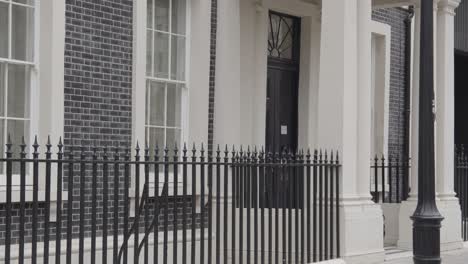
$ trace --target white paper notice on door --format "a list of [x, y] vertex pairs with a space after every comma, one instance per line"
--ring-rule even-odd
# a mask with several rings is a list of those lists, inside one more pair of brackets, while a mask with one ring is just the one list
[[288, 127], [285, 125], [281, 125], [281, 135], [287, 135], [288, 133]]

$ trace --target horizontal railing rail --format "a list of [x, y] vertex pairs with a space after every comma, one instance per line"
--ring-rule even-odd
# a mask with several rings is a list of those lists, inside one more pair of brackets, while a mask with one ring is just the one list
[[[241, 263], [307, 263], [338, 258], [340, 254], [340, 189], [341, 165], [337, 154], [318, 151], [269, 153], [254, 148], [208, 151], [184, 146], [180, 149], [176, 146], [171, 149], [145, 146], [142, 150], [138, 145], [132, 152], [129, 148], [87, 146], [65, 147], [60, 140], [54, 155], [50, 139], [43, 150], [45, 156], [39, 155], [40, 147], [35, 139], [30, 156], [26, 153], [27, 144], [13, 145], [8, 138], [5, 157], [0, 159], [0, 167], [4, 168], [5, 190], [5, 202], [0, 205], [5, 213], [0, 215], [0, 222], [6, 225], [0, 241], [0, 261], [7, 263], [17, 259], [19, 263], [31, 262], [80, 263]], [[19, 182], [19, 201], [12, 199], [13, 182]], [[32, 182], [32, 202], [26, 200], [26, 182]], [[39, 199], [39, 190], [45, 191], [45, 198]], [[51, 207], [53, 203], [57, 205], [55, 210]]]
[[381, 157], [375, 156], [375, 158], [371, 160], [371, 186], [370, 186], [372, 198], [375, 203], [399, 203], [407, 199], [410, 191], [409, 184], [409, 170], [411, 165], [409, 158], [395, 157], [390, 156], [387, 160], [383, 154]]

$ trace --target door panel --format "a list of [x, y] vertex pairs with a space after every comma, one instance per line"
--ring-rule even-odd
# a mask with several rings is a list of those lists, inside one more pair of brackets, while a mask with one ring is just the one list
[[266, 122], [266, 147], [268, 151], [276, 152], [280, 152], [284, 150], [288, 150], [295, 151], [297, 148], [297, 121], [298, 115], [297, 96], [298, 84], [296, 72], [275, 67], [269, 67], [267, 75]]

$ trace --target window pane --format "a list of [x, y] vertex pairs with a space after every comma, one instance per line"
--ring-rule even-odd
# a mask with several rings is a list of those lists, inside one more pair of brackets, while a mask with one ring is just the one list
[[181, 144], [181, 136], [180, 129], [167, 129], [166, 131], [167, 135], [167, 139], [166, 139], [169, 150], [173, 150], [176, 143], [178, 144], [178, 148], [180, 148]]
[[0, 116], [3, 117], [5, 116], [4, 105], [5, 98], [4, 97], [5, 92], [6, 88], [6, 71], [7, 65], [3, 63], [0, 63]]
[[149, 114], [148, 122], [149, 125], [164, 126], [165, 94], [165, 83], [153, 82], [149, 81], [147, 86], [146, 99], [147, 97], [146, 110], [147, 115]]
[[[22, 138], [24, 135], [26, 144], [29, 145], [29, 121], [8, 120], [7, 123], [7, 136], [9, 133], [13, 145], [12, 149], [14, 154], [17, 156], [17, 153], [19, 153], [19, 146], [22, 142]], [[13, 174], [19, 174], [20, 170], [19, 169], [19, 165], [16, 161], [14, 164], [13, 162]]]
[[155, 0], [155, 29], [163, 31], [169, 31], [169, 0]]
[[8, 67], [8, 96], [7, 100], [8, 108], [7, 115], [8, 117], [29, 118], [30, 78], [29, 71], [29, 66], [21, 65], [17, 65], [10, 64]]
[[172, 127], [180, 127], [181, 125], [181, 104], [182, 90], [180, 85], [172, 84], [168, 84], [167, 95], [167, 126]]
[[185, 61], [186, 57], [185, 46], [185, 37], [182, 37], [172, 36], [172, 45], [171, 68], [171, 77], [172, 79], [184, 81], [185, 79]]
[[275, 14], [270, 14], [270, 24], [268, 40], [268, 44], [269, 56], [287, 59], [292, 59], [292, 51], [294, 32], [294, 23], [293, 19]]
[[185, 34], [186, 30], [186, 0], [173, 0], [172, 5], [172, 32], [174, 33], [181, 34]]
[[8, 4], [0, 2], [0, 57], [7, 58], [8, 56], [8, 21], [9, 19]]
[[155, 32], [154, 37], [154, 76], [161, 78], [168, 78], [168, 70], [169, 50], [169, 35], [167, 34]]
[[147, 30], [147, 39], [146, 58], [146, 75], [148, 76], [152, 76], [152, 55], [152, 41], [153, 35], [152, 30]]
[[34, 4], [34, 0], [13, 0], [13, 2], [19, 3], [23, 4], [32, 5]]
[[12, 58], [19, 60], [32, 61], [33, 55], [34, 28], [34, 9], [28, 7], [13, 5], [12, 10]]
[[147, 28], [153, 28], [153, 0], [148, 0], [147, 3]]

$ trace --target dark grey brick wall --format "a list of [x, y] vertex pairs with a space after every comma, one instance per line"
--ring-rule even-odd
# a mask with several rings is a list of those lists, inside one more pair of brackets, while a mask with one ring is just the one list
[[407, 10], [400, 8], [390, 8], [384, 9], [374, 10], [372, 16], [373, 20], [387, 24], [391, 26], [391, 52], [390, 75], [389, 113], [389, 125], [388, 154], [396, 156], [396, 155], [400, 156], [404, 155], [405, 121], [405, 89], [405, 79], [406, 75], [405, 68], [405, 51], [406, 47], [405, 40], [405, 25], [404, 21], [408, 14]]
[[[132, 80], [133, 2], [129, 0], [66, 0], [64, 100], [64, 138], [65, 152], [69, 152], [71, 146], [91, 146], [95, 144], [99, 147], [106, 147], [113, 151], [111, 147], [130, 147], [131, 141], [131, 112]], [[73, 180], [74, 219], [73, 226], [79, 226], [79, 215], [80, 180], [79, 173], [74, 173]], [[103, 178], [101, 173], [98, 177], [98, 211], [102, 210], [102, 198]], [[91, 185], [87, 184], [85, 195], [86, 207], [91, 207]], [[109, 199], [113, 197], [113, 177], [109, 177]], [[65, 173], [64, 185], [67, 189], [68, 167], [65, 165]], [[89, 229], [91, 216], [87, 213], [85, 224]], [[102, 229], [102, 219], [98, 219], [98, 229]], [[91, 167], [87, 167], [87, 176], [91, 176]], [[74, 235], [78, 235], [78, 228], [74, 228]], [[80, 166], [73, 166], [78, 171]], [[62, 226], [66, 226], [65, 220]]]
[[66, 0], [65, 71], [64, 95], [65, 99], [65, 113], [64, 142], [66, 146], [83, 144], [90, 145], [95, 142], [100, 146], [110, 146], [129, 147], [131, 140], [132, 51], [132, 23], [133, 13], [131, 0]]

